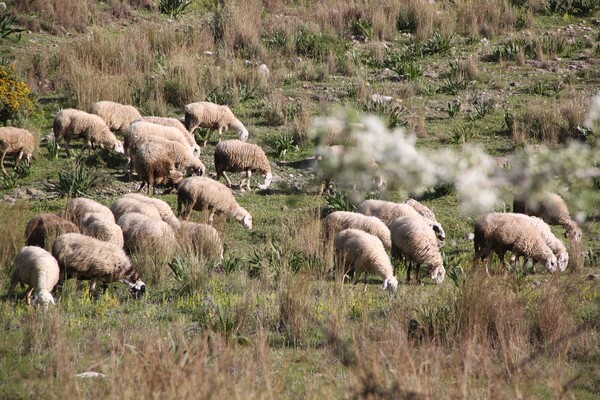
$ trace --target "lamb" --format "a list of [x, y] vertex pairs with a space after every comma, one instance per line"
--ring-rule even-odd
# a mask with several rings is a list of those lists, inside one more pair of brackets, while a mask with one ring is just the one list
[[150, 116], [142, 117], [142, 121], [144, 121], [170, 127], [175, 127], [182, 133], [193, 150], [193, 154], [197, 157], [199, 157], [201, 150], [197, 143], [193, 134], [188, 131], [185, 127], [178, 119], [174, 118], [162, 117]]
[[235, 199], [231, 190], [219, 182], [206, 177], [190, 177], [183, 180], [178, 187], [178, 215], [186, 221], [189, 217], [192, 210], [202, 211], [208, 209], [210, 213], [209, 216], [209, 223], [212, 224], [215, 213], [223, 213], [228, 217], [233, 217], [249, 230], [252, 230], [252, 217], [249, 212], [239, 205]]
[[114, 219], [106, 219], [103, 214], [95, 213], [86, 213], [81, 221], [81, 233], [88, 236], [93, 237], [97, 239], [115, 244], [120, 247], [124, 247], [124, 237], [121, 228], [114, 221]]
[[245, 181], [247, 190], [250, 191], [250, 178], [252, 172], [258, 172], [265, 176], [265, 180], [263, 185], [259, 185], [259, 189], [267, 189], [272, 181], [271, 167], [265, 153], [260, 146], [234, 139], [221, 142], [216, 146], [214, 156], [214, 162], [217, 174], [217, 182], [223, 175], [230, 187], [232, 183], [225, 172], [236, 172], [245, 171], [246, 177], [240, 182], [240, 187], [243, 187]]
[[56, 214], [48, 213], [43, 213], [35, 216], [28, 221], [25, 230], [25, 244], [28, 246], [37, 246], [49, 250], [54, 239], [58, 236], [64, 233], [68, 233], [72, 232], [79, 233], [79, 228], [72, 222], [67, 220]]
[[[517, 257], [530, 258], [545, 265], [546, 269], [551, 273], [556, 272], [557, 262], [556, 257], [534, 225], [530, 223], [524, 223], [523, 219], [517, 218], [513, 215], [501, 213], [490, 213], [479, 218], [475, 223], [475, 236], [474, 240], [475, 254], [475, 261], [479, 260], [484, 261], [494, 252], [499, 256], [500, 260], [504, 265], [504, 256], [507, 251], [511, 251]], [[486, 273], [489, 273], [487, 263], [486, 264]]]
[[197, 127], [210, 129], [203, 144], [205, 147], [213, 131], [217, 128], [220, 142], [223, 130], [232, 129], [239, 133], [239, 139], [243, 141], [247, 140], [249, 135], [248, 131], [231, 110], [228, 106], [215, 104], [210, 102], [197, 102], [185, 105], [185, 116], [184, 123], [187, 130], [193, 134]]
[[59, 236], [54, 242], [52, 248], [52, 254], [58, 262], [60, 273], [59, 284], [66, 279], [73, 278], [80, 280], [93, 280], [90, 291], [94, 292], [96, 281], [100, 281], [105, 290], [108, 283], [117, 281], [127, 284], [132, 295], [137, 298], [144, 294], [146, 289], [145, 284], [122, 248], [112, 243], [102, 241], [85, 235], [74, 233], [69, 233]]
[[69, 144], [72, 139], [83, 138], [85, 144], [90, 150], [96, 145], [102, 147], [106, 146], [112, 149], [118, 153], [124, 153], [123, 143], [116, 138], [102, 118], [94, 114], [90, 114], [76, 109], [65, 109], [60, 111], [55, 115], [53, 123], [53, 132], [57, 141], [61, 140], [65, 140], [65, 149], [67, 156], [70, 156], [70, 151]]
[[[475, 227], [475, 239], [474, 237], [475, 252], [481, 252], [485, 244], [486, 239], [496, 227], [497, 225], [505, 223], [509, 221], [520, 221], [531, 225], [543, 239], [553, 253], [557, 258], [558, 267], [561, 272], [565, 270], [567, 266], [569, 257], [565, 247], [563, 243], [555, 237], [550, 228], [542, 219], [519, 213], [490, 213], [476, 221]], [[512, 255], [511, 260], [516, 261], [516, 255]]]
[[371, 216], [375, 216], [381, 219], [389, 228], [395, 219], [404, 216], [410, 216], [423, 218], [435, 233], [442, 246], [445, 240], [445, 233], [441, 225], [437, 222], [421, 216], [414, 208], [407, 204], [390, 202], [381, 200], [370, 199], [364, 201], [358, 205], [356, 212]]
[[172, 259], [178, 246], [174, 231], [168, 224], [161, 220], [149, 217], [139, 213], [128, 213], [121, 216], [117, 222], [122, 229], [125, 242], [124, 248], [130, 253], [139, 253], [143, 254], [150, 253], [154, 255], [158, 255], [170, 262]]
[[406, 200], [405, 199], [404, 204], [410, 205], [416, 211], [421, 215], [426, 218], [432, 221], [437, 222], [436, 216], [435, 215], [431, 209], [414, 199], [410, 198]]
[[184, 254], [194, 254], [211, 260], [220, 261], [223, 259], [223, 245], [218, 232], [215, 228], [210, 225], [206, 224], [183, 221], [178, 232], [178, 242]]
[[374, 235], [380, 239], [386, 249], [391, 249], [391, 243], [390, 230], [379, 218], [358, 213], [343, 211], [337, 211], [328, 215], [323, 221], [324, 235], [326, 243], [333, 239], [338, 232], [345, 229], [358, 229]]
[[581, 240], [582, 232], [577, 223], [571, 217], [567, 205], [560, 195], [550, 192], [544, 195], [539, 204], [531, 204], [525, 199], [519, 198], [515, 198], [513, 202], [513, 212], [525, 214], [538, 217], [542, 219], [550, 225], [562, 225], [565, 229], [565, 237], [578, 243]]
[[89, 213], [97, 213], [102, 215], [105, 219], [114, 223], [115, 221], [112, 213], [109, 208], [90, 199], [80, 197], [78, 198], [72, 198], [68, 200], [63, 215], [65, 219], [74, 223], [81, 229], [82, 225], [82, 219]]
[[17, 284], [19, 283], [28, 285], [27, 294], [27, 304], [30, 304], [31, 293], [35, 291], [34, 305], [42, 303], [45, 307], [49, 304], [56, 304], [51, 292], [58, 282], [60, 273], [58, 262], [49, 252], [42, 248], [35, 246], [24, 246], [14, 258], [14, 269], [8, 291], [7, 297], [11, 296]]
[[125, 105], [110, 101], [100, 101], [93, 104], [90, 108], [90, 113], [97, 115], [102, 118], [110, 129], [114, 131], [123, 131], [128, 128], [131, 123], [142, 118], [138, 110], [134, 107], [130, 105]]
[[[141, 212], [143, 214], [155, 218], [161, 219], [169, 224], [174, 229], [179, 229], [180, 222], [173, 212], [170, 206], [166, 202], [159, 199], [153, 198], [137, 193], [126, 193], [119, 200], [132, 200], [136, 202], [140, 205], [147, 205], [157, 211]], [[118, 216], [116, 215], [112, 205], [111, 204], [111, 209], [115, 215], [115, 219], [118, 220]], [[124, 211], [127, 212], [140, 212], [135, 210], [130, 211]], [[114, 205], [118, 201], [115, 201]], [[135, 207], [134, 205], [129, 207]]]
[[445, 276], [445, 270], [435, 234], [431, 229], [430, 225], [427, 220], [420, 216], [405, 216], [397, 218], [391, 223], [390, 228], [392, 244], [391, 249], [392, 259], [396, 265], [401, 257], [405, 259], [407, 264], [407, 274], [406, 279], [407, 285], [410, 281], [410, 274], [413, 264], [416, 264], [416, 279], [419, 284], [420, 280], [419, 272], [421, 263], [429, 265], [431, 279], [437, 284], [441, 284]]
[[335, 264], [342, 267], [344, 271], [351, 269], [355, 270], [354, 284], [356, 284], [361, 273], [365, 275], [363, 291], [367, 289], [367, 278], [369, 273], [378, 274], [384, 279], [382, 289], [386, 289], [393, 292], [397, 290], [398, 282], [393, 273], [392, 265], [381, 241], [375, 236], [358, 229], [345, 229], [336, 234], [334, 241], [335, 257]]
[[194, 173], [201, 175], [205, 174], [205, 167], [200, 160], [189, 154], [185, 148], [178, 143], [159, 138], [153, 138], [152, 140], [140, 145], [135, 154], [133, 160], [135, 170], [142, 182], [137, 191], [141, 191], [146, 184], [148, 186], [147, 191], [148, 194], [152, 184], [154, 194], [156, 185], [162, 183], [172, 184], [174, 185], [181, 181], [183, 176], [176, 170], [185, 169], [188, 176]]
[[18, 154], [15, 163], [15, 169], [19, 165], [24, 155], [25, 157], [25, 164], [29, 167], [35, 147], [35, 137], [27, 130], [14, 127], [0, 127], [0, 150], [2, 153], [0, 164], [4, 175], [9, 175], [8, 174], [4, 166], [4, 159], [7, 154]]

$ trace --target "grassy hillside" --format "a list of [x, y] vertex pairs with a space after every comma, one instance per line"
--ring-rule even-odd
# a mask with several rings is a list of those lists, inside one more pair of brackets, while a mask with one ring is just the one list
[[[250, 142], [261, 145], [273, 163], [274, 182], [270, 190], [245, 192], [233, 187], [237, 200], [254, 216], [253, 232], [220, 216], [215, 223], [225, 243], [225, 259], [219, 266], [202, 259], [181, 258], [171, 267], [144, 253], [132, 257], [148, 286], [147, 296], [136, 302], [123, 285], [113, 284], [99, 300], [89, 300], [87, 283], [68, 282], [56, 307], [45, 311], [28, 307], [20, 290], [18, 298], [0, 302], [0, 398], [316, 398], [597, 398], [600, 394], [600, 292], [598, 264], [598, 183], [578, 177], [539, 183], [561, 189], [574, 215], [585, 216], [582, 250], [571, 248], [571, 264], [565, 273], [550, 275], [540, 267], [503, 273], [496, 259], [491, 277], [472, 265], [472, 242], [467, 240], [476, 215], [461, 213], [461, 197], [451, 183], [420, 192], [422, 202], [434, 210], [448, 237], [443, 254], [448, 277], [439, 287], [426, 277], [421, 285], [403, 285], [405, 272], [400, 266], [398, 292], [392, 296], [380, 289], [381, 279], [371, 276], [367, 290], [340, 280], [320, 239], [322, 216], [333, 209], [352, 209], [356, 201], [343, 192], [318, 197], [320, 183], [308, 159], [315, 152], [311, 129], [315, 117], [358, 112], [379, 115], [390, 129], [402, 127], [415, 136], [418, 150], [462, 150], [477, 144], [502, 165], [518, 150], [545, 154], [550, 165], [573, 140], [592, 147], [589, 167], [597, 165], [597, 124], [589, 129], [582, 124], [600, 85], [600, 12], [596, 1], [521, 0], [429, 1], [219, 1], [195, 0], [183, 9], [179, 0], [46, 1], [12, 0], [0, 22], [0, 122], [29, 129], [39, 142], [31, 167], [14, 169], [13, 158], [4, 161], [10, 174], [0, 180], [0, 288], [5, 293], [27, 221], [39, 212], [62, 212], [66, 203], [65, 193], [77, 193], [108, 205], [121, 194], [136, 190], [140, 182], [128, 180], [122, 156], [104, 149], [68, 158], [40, 140], [52, 131], [52, 118], [58, 110], [71, 107], [86, 110], [97, 100], [111, 100], [136, 106], [142, 114], [183, 118], [184, 104], [206, 100], [228, 105], [250, 131]], [[400, 182], [387, 192], [361, 192], [362, 196], [401, 200], [416, 189]], [[200, 157], [214, 176], [213, 153], [217, 139], [215, 134]], [[497, 208], [510, 211], [513, 196], [506, 194]], [[87, 371], [101, 372], [105, 377], [85, 379], [75, 375]], [[176, 209], [176, 194], [158, 196]], [[193, 213], [193, 221], [204, 221], [207, 216]], [[552, 227], [562, 239], [563, 227]]]

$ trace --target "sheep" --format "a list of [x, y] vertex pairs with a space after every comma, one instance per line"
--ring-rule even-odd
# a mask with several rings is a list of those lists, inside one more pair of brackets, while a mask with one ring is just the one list
[[19, 283], [28, 285], [27, 294], [27, 304], [30, 304], [31, 293], [35, 291], [34, 305], [41, 303], [45, 306], [49, 304], [56, 304], [51, 292], [58, 282], [60, 273], [58, 262], [49, 252], [42, 248], [35, 246], [24, 246], [14, 258], [14, 269], [8, 291], [7, 297], [11, 297], [15, 287]]
[[82, 223], [82, 219], [89, 213], [95, 213], [102, 214], [105, 219], [114, 223], [115, 221], [111, 210], [107, 207], [90, 199], [80, 197], [78, 198], [72, 198], [68, 200], [63, 215], [63, 217], [67, 220], [76, 224], [81, 231]]
[[210, 129], [203, 144], [205, 147], [213, 131], [211, 130], [218, 129], [219, 141], [221, 140], [222, 131], [230, 129], [235, 130], [239, 135], [239, 139], [243, 141], [247, 140], [249, 135], [248, 131], [240, 121], [235, 116], [229, 107], [225, 105], [220, 105], [209, 102], [197, 102], [185, 105], [185, 114], [184, 123], [187, 130], [193, 134], [197, 127]]
[[375, 236], [358, 229], [345, 229], [336, 234], [334, 241], [335, 257], [335, 264], [342, 267], [344, 271], [351, 269], [355, 270], [354, 284], [356, 284], [362, 272], [365, 276], [363, 290], [366, 290], [368, 274], [373, 273], [380, 275], [384, 279], [382, 289], [386, 289], [393, 292], [397, 290], [398, 282], [396, 278], [393, 274], [393, 269], [388, 256], [381, 241]]
[[193, 154], [199, 158], [201, 150], [199, 146], [196, 142], [194, 135], [188, 131], [182, 123], [178, 119], [174, 118], [162, 117], [150, 116], [142, 117], [142, 121], [149, 122], [165, 126], [177, 128], [185, 137], [188, 143], [193, 149]]
[[85, 145], [91, 150], [96, 144], [102, 147], [106, 146], [111, 148], [118, 153], [124, 153], [123, 143], [116, 138], [102, 118], [94, 114], [87, 113], [83, 111], [74, 109], [63, 109], [55, 115], [53, 123], [53, 132], [57, 141], [61, 140], [65, 140], [65, 149], [67, 156], [70, 156], [70, 151], [69, 144], [72, 139], [83, 138]]
[[435, 215], [431, 209], [414, 199], [410, 198], [406, 200], [405, 199], [404, 204], [410, 205], [416, 211], [421, 215], [426, 218], [432, 221], [437, 222], [436, 216]]
[[114, 219], [106, 219], [103, 214], [95, 213], [86, 213], [81, 221], [81, 233], [85, 235], [93, 237], [97, 239], [115, 244], [120, 247], [124, 247], [124, 237], [121, 228], [114, 221]]
[[[536, 262], [542, 263], [550, 273], [556, 272], [557, 259], [542, 236], [533, 224], [505, 213], [489, 213], [477, 219], [474, 227], [475, 235], [474, 239], [475, 261], [479, 260], [484, 261], [494, 252], [498, 255], [502, 264], [504, 264], [504, 256], [507, 251], [514, 253], [516, 257], [531, 258]], [[486, 273], [490, 274], [486, 262]]]
[[149, 204], [155, 207], [159, 214], [161, 219], [166, 222], [174, 229], [179, 229], [180, 222], [175, 215], [169, 204], [162, 200], [155, 198], [148, 197], [142, 194], [136, 193], [127, 193], [122, 196], [122, 198], [129, 198], [137, 200], [141, 202]]
[[185, 254], [195, 254], [211, 260], [221, 261], [223, 258], [223, 245], [218, 232], [215, 228], [208, 224], [196, 223], [188, 221], [183, 221], [178, 232], [178, 241], [181, 248]]
[[[475, 252], [481, 252], [485, 244], [485, 240], [498, 225], [506, 222], [515, 220], [532, 225], [548, 246], [557, 258], [558, 267], [561, 272], [565, 270], [567, 266], [569, 257], [564, 245], [552, 232], [550, 228], [542, 219], [524, 214], [518, 213], [490, 213], [480, 219], [475, 223], [476, 234], [474, 240]], [[511, 260], [516, 262], [516, 255], [512, 255]]]
[[56, 237], [64, 233], [68, 233], [72, 232], [79, 233], [79, 228], [72, 222], [67, 220], [56, 214], [48, 213], [42, 213], [31, 218], [28, 222], [25, 229], [25, 244], [28, 246], [37, 246], [48, 250]]
[[355, 229], [359, 229], [378, 237], [382, 242], [385, 249], [391, 249], [391, 242], [390, 231], [386, 225], [379, 218], [358, 213], [343, 211], [335, 211], [327, 216], [323, 222], [323, 230], [326, 243], [333, 239], [338, 232], [342, 230], [351, 228]]
[[143, 254], [150, 253], [160, 256], [169, 261], [172, 259], [178, 246], [173, 229], [165, 222], [160, 219], [152, 218], [142, 214], [132, 212], [124, 214], [118, 219], [117, 223], [122, 229], [125, 242], [124, 249], [130, 253], [139, 253]]
[[189, 217], [192, 210], [202, 211], [205, 209], [209, 209], [209, 223], [212, 224], [215, 213], [223, 213], [228, 217], [233, 217], [249, 230], [252, 230], [252, 217], [249, 212], [239, 205], [235, 199], [231, 190], [219, 182], [206, 177], [190, 177], [183, 180], [179, 185], [177, 189], [178, 193], [178, 215], [186, 221]]
[[414, 208], [407, 204], [390, 202], [381, 200], [370, 199], [364, 201], [358, 205], [356, 212], [366, 215], [379, 217], [389, 228], [394, 219], [404, 216], [414, 216], [422, 218], [427, 222], [436, 235], [440, 245], [443, 245], [445, 238], [445, 232], [440, 223], [429, 219], [420, 215]]
[[58, 237], [54, 242], [52, 248], [52, 254], [58, 262], [60, 270], [59, 284], [70, 278], [75, 278], [79, 280], [93, 280], [89, 290], [91, 295], [95, 288], [96, 281], [100, 281], [105, 290], [108, 283], [117, 281], [127, 284], [132, 295], [137, 299], [145, 293], [146, 287], [139, 274], [122, 248], [112, 243], [103, 241], [84, 235], [76, 233], [67, 233]]
[[216, 180], [218, 181], [222, 175], [224, 176], [229, 186], [231, 186], [231, 181], [225, 172], [236, 172], [245, 171], [246, 177], [240, 182], [240, 187], [243, 187], [245, 181], [247, 190], [250, 191], [250, 178], [252, 172], [257, 172], [262, 174], [266, 177], [263, 185], [259, 185], [259, 189], [267, 189], [272, 181], [271, 167], [265, 153], [260, 146], [234, 139], [221, 142], [216, 146], [214, 156], [214, 162], [217, 174]]
[[539, 204], [531, 204], [525, 199], [519, 198], [515, 198], [513, 202], [513, 212], [517, 213], [521, 213], [541, 218], [550, 225], [562, 225], [565, 229], [565, 237], [576, 242], [581, 241], [582, 232], [577, 223], [571, 217], [567, 205], [560, 195], [548, 191], [542, 198]]
[[156, 123], [140, 120], [131, 124], [124, 133], [124, 146], [125, 154], [129, 156], [128, 161], [131, 168], [131, 155], [134, 154], [139, 146], [144, 143], [153, 140], [157, 137], [178, 143], [184, 147], [193, 156], [197, 158], [199, 157], [199, 152], [195, 153], [193, 148], [183, 134], [175, 127], [161, 125]]
[[8, 174], [4, 166], [4, 159], [7, 154], [18, 154], [15, 163], [15, 168], [18, 167], [24, 155], [25, 157], [25, 164], [29, 167], [35, 147], [35, 137], [27, 130], [14, 127], [0, 127], [0, 150], [2, 153], [0, 164], [4, 175], [7, 176]]
[[161, 219], [160, 214], [157, 209], [153, 205], [142, 202], [137, 199], [132, 198], [128, 197], [122, 197], [117, 199], [111, 204], [110, 209], [112, 212], [116, 221], [118, 221], [121, 216], [130, 213], [137, 213], [142, 214], [154, 219]]
[[141, 115], [137, 109], [130, 105], [125, 105], [110, 101], [100, 101], [93, 104], [90, 108], [90, 113], [97, 115], [102, 118], [110, 129], [114, 131], [123, 131], [129, 127], [132, 122], [141, 119]]
[[205, 167], [199, 159], [195, 158], [185, 150], [183, 146], [178, 143], [159, 138], [155, 138], [150, 141], [144, 143], [139, 146], [133, 158], [133, 164], [135, 170], [142, 182], [137, 191], [141, 191], [146, 184], [148, 195], [151, 184], [155, 194], [156, 190], [156, 185], [161, 183], [176, 184], [181, 181], [183, 175], [177, 171], [180, 169], [185, 169], [188, 176], [194, 173], [201, 175], [205, 174]]
[[391, 251], [392, 260], [396, 266], [401, 257], [406, 260], [407, 267], [406, 284], [410, 283], [410, 275], [413, 264], [416, 264], [416, 279], [419, 284], [420, 280], [419, 272], [421, 263], [429, 265], [431, 279], [437, 284], [441, 284], [445, 276], [445, 271], [436, 236], [427, 220], [419, 216], [405, 216], [397, 218], [390, 224], [391, 240], [392, 240]]

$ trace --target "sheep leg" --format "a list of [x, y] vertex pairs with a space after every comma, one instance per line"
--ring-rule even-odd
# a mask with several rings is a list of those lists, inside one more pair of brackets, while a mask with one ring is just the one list
[[67, 157], [69, 157], [71, 156], [70, 147], [70, 141], [65, 138], [65, 150]]
[[208, 220], [209, 224], [212, 225], [214, 220], [215, 210], [213, 209], [211, 210], [210, 211], [210, 212]]
[[419, 284], [421, 283], [420, 274], [420, 265], [421, 264], [417, 263], [415, 268], [416, 270], [416, 280], [417, 284]]
[[409, 284], [410, 282], [410, 274], [412, 266], [412, 263], [410, 259], [406, 262], [407, 269], [406, 276], [406, 284]]
[[4, 166], [4, 161], [6, 153], [7, 155], [8, 149], [9, 148], [5, 149], [2, 155], [0, 163], [1, 163], [2, 170], [4, 175], [7, 176], [8, 174]]
[[246, 186], [248, 191], [251, 191], [250, 182], [251, 174], [251, 170], [247, 170], [246, 173], [246, 179], [247, 177]]
[[364, 274], [364, 282], [363, 293], [366, 292], [367, 288], [368, 278], [368, 274], [366, 271]]
[[208, 130], [207, 128], [207, 135], [202, 146], [205, 147], [207, 144], [212, 134], [213, 130], [214, 129], [209, 128]]
[[18, 157], [16, 159], [15, 166], [15, 170], [19, 165], [20, 163], [24, 153], [22, 149], [19, 153]]
[[[221, 173], [224, 178], [225, 176], [226, 181], [228, 186], [231, 187], [232, 184], [230, 179], [227, 175], [225, 171], [224, 171]], [[219, 180], [219, 177], [217, 177], [217, 180]]]
[[31, 296], [34, 289], [34, 287], [32, 286], [30, 287], [29, 287], [26, 293], [27, 304], [30, 305], [31, 305]]
[[136, 190], [139, 192], [143, 189], [146, 184], [146, 181], [144, 180], [143, 179], [138, 189]]

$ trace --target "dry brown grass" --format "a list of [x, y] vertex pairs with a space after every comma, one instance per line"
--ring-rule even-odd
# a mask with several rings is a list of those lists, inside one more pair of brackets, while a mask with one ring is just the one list
[[507, 0], [495, 1], [497, 0], [483, 0], [479, 1], [471, 1], [457, 2], [455, 13], [457, 20], [457, 28], [460, 33], [475, 38], [481, 36], [489, 38], [511, 29], [515, 26], [516, 19], [514, 14], [514, 10]]

